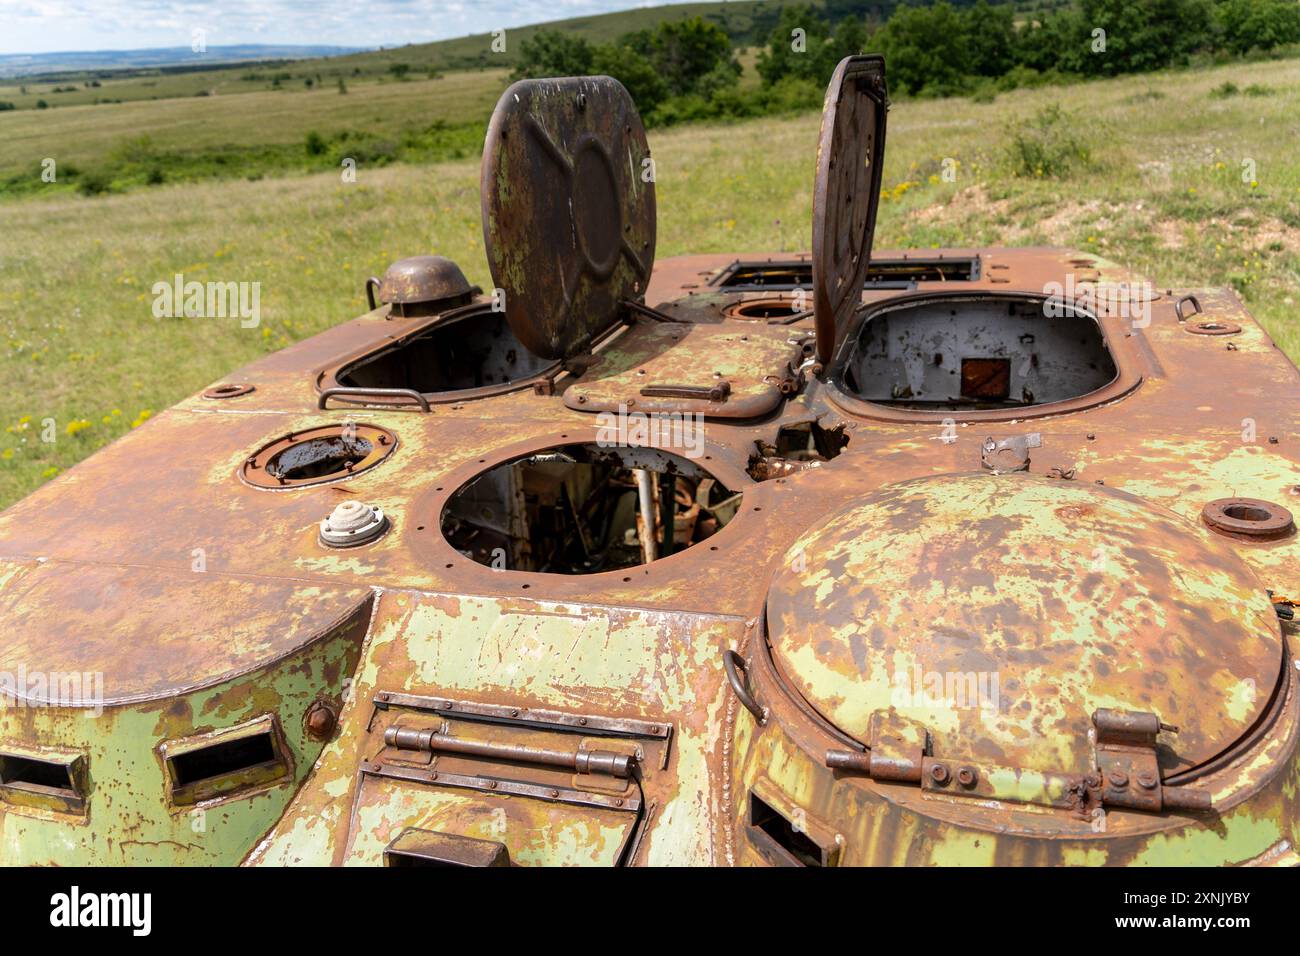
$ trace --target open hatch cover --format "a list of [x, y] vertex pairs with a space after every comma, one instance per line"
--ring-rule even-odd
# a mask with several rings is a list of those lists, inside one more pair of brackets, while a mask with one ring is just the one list
[[872, 245], [880, 192], [885, 141], [887, 104], [883, 56], [851, 56], [840, 62], [827, 89], [818, 148], [813, 217], [813, 302], [819, 361], [828, 362], [833, 354], [837, 332], [860, 303]]
[[482, 168], [481, 198], [485, 248], [494, 284], [505, 293], [505, 315], [514, 334], [529, 351], [543, 358], [568, 358], [587, 350], [594, 339], [620, 319], [624, 300], [642, 301], [653, 266], [656, 231], [655, 194], [644, 127], [627, 90], [614, 78], [598, 76], [518, 81], [506, 90], [498, 103], [487, 131]]

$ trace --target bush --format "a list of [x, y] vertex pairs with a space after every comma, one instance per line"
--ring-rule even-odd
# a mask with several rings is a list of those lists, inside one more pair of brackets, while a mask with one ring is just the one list
[[85, 196], [96, 196], [109, 192], [112, 184], [110, 179], [105, 173], [98, 171], [92, 171], [84, 174], [80, 177], [77, 186], [79, 192]]
[[1054, 104], [1040, 110], [1027, 120], [1014, 120], [1006, 126], [1006, 157], [1011, 173], [1016, 176], [1031, 177], [1059, 177], [1067, 174], [1076, 167], [1090, 165], [1091, 153], [1085, 137], [1081, 131], [1082, 121]]
[[305, 147], [306, 153], [310, 156], [319, 156], [325, 153], [327, 146], [325, 139], [316, 131], [313, 130], [308, 132], [305, 138]]

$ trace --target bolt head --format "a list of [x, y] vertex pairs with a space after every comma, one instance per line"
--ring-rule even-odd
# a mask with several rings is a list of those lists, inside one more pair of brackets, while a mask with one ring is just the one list
[[321, 701], [317, 701], [311, 705], [306, 715], [306, 729], [310, 737], [316, 740], [326, 740], [332, 735], [337, 725], [337, 716], [331, 706]]
[[936, 764], [931, 767], [930, 772], [931, 779], [937, 784], [945, 784], [949, 779], [949, 772], [946, 766], [942, 764]]
[[1113, 786], [1117, 788], [1122, 788], [1127, 786], [1129, 782], [1129, 778], [1127, 774], [1122, 771], [1112, 771], [1108, 776], [1108, 782]]

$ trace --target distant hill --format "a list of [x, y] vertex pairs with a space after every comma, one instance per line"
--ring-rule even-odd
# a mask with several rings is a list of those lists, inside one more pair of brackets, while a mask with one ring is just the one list
[[357, 53], [364, 48], [317, 45], [278, 45], [245, 44], [241, 45], [211, 46], [203, 53], [194, 53], [190, 47], [159, 48], [130, 50], [77, 51], [30, 54], [0, 54], [0, 77], [8, 77], [172, 67], [191, 69], [207, 69], [219, 64], [252, 61], [297, 60]]

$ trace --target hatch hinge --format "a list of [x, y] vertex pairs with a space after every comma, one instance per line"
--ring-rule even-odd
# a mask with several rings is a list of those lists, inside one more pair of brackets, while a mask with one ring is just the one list
[[1209, 810], [1212, 801], [1210, 792], [1188, 787], [1165, 787], [1162, 782], [1157, 756], [1157, 738], [1160, 732], [1177, 733], [1177, 728], [1164, 723], [1154, 713], [1103, 709], [1097, 709], [1092, 718], [1096, 734], [1095, 753], [1102, 789], [1102, 801], [1104, 805], [1157, 813], [1167, 809]]
[[1166, 787], [1161, 780], [1157, 758], [1157, 734], [1176, 731], [1153, 714], [1100, 709], [1094, 713], [1096, 770], [1085, 774], [1006, 767], [932, 754], [932, 737], [924, 725], [887, 710], [872, 714], [869, 734], [870, 746], [863, 750], [833, 749], [826, 751], [825, 764], [831, 769], [884, 781], [919, 784], [925, 791], [983, 799], [1035, 804], [1070, 810], [1089, 819], [1100, 805], [1158, 813], [1171, 810], [1210, 810], [1211, 793], [1189, 787]]
[[826, 763], [829, 768], [866, 774], [874, 779], [916, 783], [921, 781], [925, 759], [931, 753], [931, 737], [926, 727], [918, 722], [889, 711], [877, 711], [871, 716], [869, 737], [870, 745], [866, 752], [846, 750], [829, 750], [826, 755]]

